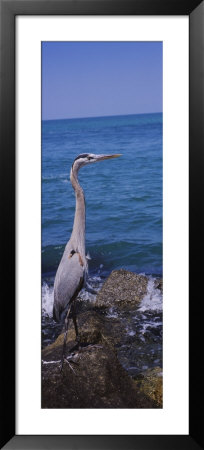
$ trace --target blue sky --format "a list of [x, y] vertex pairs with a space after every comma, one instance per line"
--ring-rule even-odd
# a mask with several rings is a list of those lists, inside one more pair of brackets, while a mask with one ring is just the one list
[[156, 112], [162, 112], [162, 42], [42, 42], [42, 120], [70, 118], [133, 114]]

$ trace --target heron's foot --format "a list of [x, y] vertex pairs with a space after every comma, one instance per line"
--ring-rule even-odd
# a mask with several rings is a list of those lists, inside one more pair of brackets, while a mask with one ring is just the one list
[[[75, 375], [76, 375], [76, 373], [70, 361], [66, 358], [64, 361], [68, 364], [69, 368], [72, 370]], [[74, 363], [74, 361], [71, 362]]]
[[69, 366], [72, 371], [76, 374], [75, 370], [73, 369], [72, 364], [78, 365], [77, 361], [76, 361], [72, 358], [76, 358], [78, 355], [78, 353], [76, 354], [73, 353], [71, 354], [70, 355], [66, 357], [64, 356], [61, 361], [60, 372], [62, 372], [64, 364], [65, 361]]
[[73, 352], [74, 352], [81, 349], [80, 339], [79, 342], [76, 338], [76, 344], [71, 347], [70, 351]]

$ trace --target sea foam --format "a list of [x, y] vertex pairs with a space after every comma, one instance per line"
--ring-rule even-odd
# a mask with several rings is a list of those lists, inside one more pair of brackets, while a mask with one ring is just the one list
[[138, 311], [144, 312], [147, 311], [156, 311], [161, 312], [163, 307], [162, 294], [160, 290], [155, 287], [155, 281], [153, 277], [150, 277], [148, 281], [147, 288], [147, 292], [145, 296], [144, 296], [138, 309]]
[[47, 286], [49, 285], [45, 282], [43, 282], [42, 289], [42, 314], [48, 316], [48, 317], [52, 317], [53, 312], [54, 294], [54, 287], [52, 286]]

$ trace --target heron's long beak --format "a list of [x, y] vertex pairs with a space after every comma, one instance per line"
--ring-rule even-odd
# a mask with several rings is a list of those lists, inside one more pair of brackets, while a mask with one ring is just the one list
[[114, 158], [119, 157], [122, 155], [120, 154], [113, 154], [111, 155], [98, 155], [97, 161], [101, 161], [102, 160]]

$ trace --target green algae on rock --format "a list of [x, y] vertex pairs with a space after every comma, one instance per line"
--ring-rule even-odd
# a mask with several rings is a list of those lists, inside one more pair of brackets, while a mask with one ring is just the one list
[[162, 408], [163, 402], [163, 382], [162, 369], [159, 367], [154, 367], [156, 368], [146, 370], [146, 371], [137, 378], [136, 377], [135, 382], [139, 390], [145, 394], [145, 395], [151, 399], [156, 402], [158, 408]]

